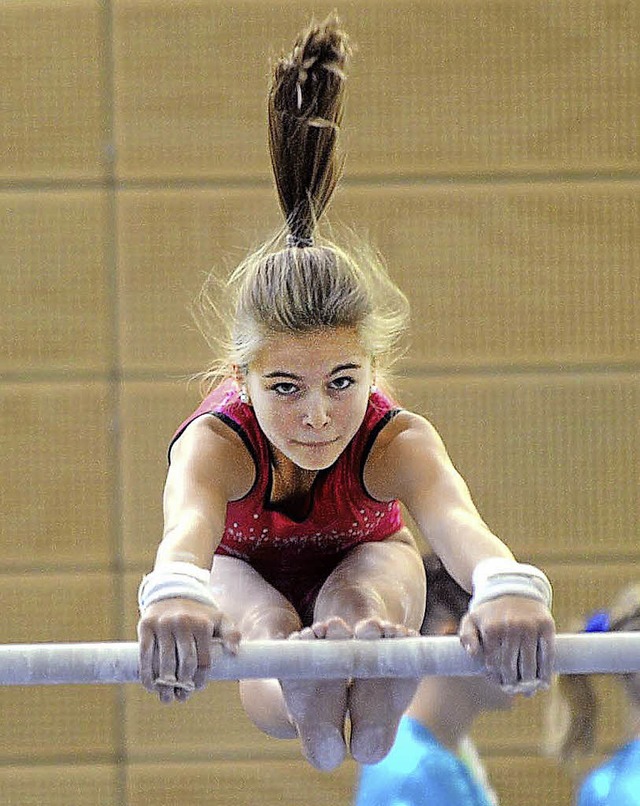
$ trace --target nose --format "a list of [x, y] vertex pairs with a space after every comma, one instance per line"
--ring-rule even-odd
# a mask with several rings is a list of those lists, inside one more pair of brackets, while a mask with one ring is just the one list
[[303, 416], [303, 422], [305, 426], [317, 430], [322, 429], [328, 425], [330, 421], [330, 414], [328, 402], [322, 394], [317, 394], [310, 396], [307, 400], [306, 412]]

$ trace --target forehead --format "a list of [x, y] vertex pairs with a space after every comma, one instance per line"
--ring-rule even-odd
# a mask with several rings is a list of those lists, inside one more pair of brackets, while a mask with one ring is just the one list
[[299, 333], [275, 334], [269, 338], [258, 352], [249, 369], [261, 373], [277, 371], [286, 371], [297, 375], [324, 374], [342, 364], [355, 363], [366, 366], [369, 360], [363, 348], [357, 330], [350, 328], [335, 328]]

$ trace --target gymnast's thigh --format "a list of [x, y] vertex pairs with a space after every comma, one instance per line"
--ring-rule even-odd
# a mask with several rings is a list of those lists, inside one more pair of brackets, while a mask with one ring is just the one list
[[247, 626], [270, 617], [274, 620], [273, 629], [287, 634], [301, 627], [299, 617], [293, 605], [275, 588], [270, 584], [248, 563], [240, 559], [221, 555], [215, 555], [211, 575], [211, 587], [218, 606], [235, 624], [244, 633]]

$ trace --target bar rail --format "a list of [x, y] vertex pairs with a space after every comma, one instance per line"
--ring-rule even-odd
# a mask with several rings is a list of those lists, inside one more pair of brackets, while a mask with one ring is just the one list
[[[361, 640], [301, 641], [271, 640], [243, 642], [236, 656], [225, 654], [217, 641], [214, 650], [214, 660], [209, 676], [212, 680], [233, 680], [266, 678], [295, 679], [310, 678], [319, 679], [444, 676], [469, 676], [483, 674], [482, 664], [464, 652], [456, 636], [448, 637], [422, 637], [371, 641]], [[111, 642], [11, 644], [0, 645], [0, 686], [12, 686], [83, 684], [124, 684], [138, 682], [138, 646], [136, 642]], [[558, 634], [555, 670], [558, 674], [616, 673], [640, 672], [640, 633]]]

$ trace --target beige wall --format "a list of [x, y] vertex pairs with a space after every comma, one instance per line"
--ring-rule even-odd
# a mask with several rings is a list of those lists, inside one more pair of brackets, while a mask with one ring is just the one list
[[[557, 618], [562, 626], [574, 612], [604, 604], [621, 582], [635, 577], [639, 553], [640, 403], [640, 156], [638, 142], [640, 8], [635, 0], [353, 0], [337, 5], [359, 48], [354, 60], [346, 120], [347, 178], [333, 208], [333, 215], [370, 232], [414, 306], [413, 348], [398, 383], [404, 401], [434, 419], [487, 520], [522, 558], [540, 563], [555, 581]], [[161, 528], [160, 501], [167, 439], [198, 397], [181, 379], [206, 364], [207, 353], [186, 312], [206, 270], [232, 261], [279, 222], [266, 151], [264, 107], [268, 60], [286, 47], [313, 10], [322, 16], [335, 5], [279, 0], [5, 0], [0, 5], [0, 301], [0, 443], [4, 460], [0, 530], [0, 642], [133, 639], [137, 580], [151, 563]], [[336, 775], [318, 775], [300, 761], [295, 744], [264, 739], [241, 714], [233, 684], [217, 684], [184, 707], [164, 708], [135, 687], [0, 689], [0, 788], [3, 804], [138, 806], [142, 804], [348, 804], [354, 769], [348, 763]], [[505, 805], [569, 803], [571, 780], [538, 755], [544, 696], [503, 715], [483, 717], [476, 736]], [[608, 680], [602, 753], [618, 738], [623, 705]]]

